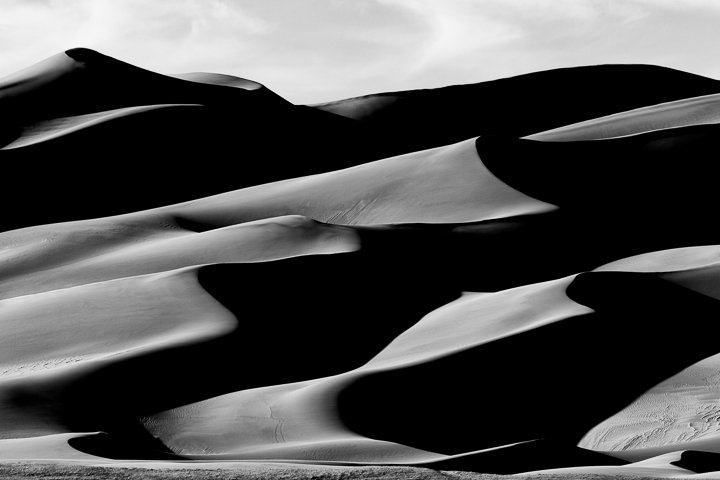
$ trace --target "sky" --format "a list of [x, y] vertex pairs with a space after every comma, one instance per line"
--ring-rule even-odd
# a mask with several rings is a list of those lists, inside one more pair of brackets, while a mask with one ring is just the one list
[[0, 0], [0, 78], [70, 48], [85, 47], [158, 73], [211, 72], [233, 75], [257, 81], [294, 103], [311, 104], [373, 93], [471, 83], [561, 67], [610, 63], [642, 63], [660, 65], [720, 79], [720, 59], [716, 54], [720, 40], [720, 0], [155, 0]]

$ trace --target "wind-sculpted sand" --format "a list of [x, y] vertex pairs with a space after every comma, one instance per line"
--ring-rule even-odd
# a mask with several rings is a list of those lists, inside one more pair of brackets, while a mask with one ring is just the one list
[[524, 137], [530, 139], [551, 142], [558, 142], [592, 140], [625, 136], [657, 130], [693, 125], [712, 124], [720, 123], [720, 95], [708, 95], [699, 97], [680, 100], [641, 108], [550, 130]]
[[[256, 475], [410, 475], [429, 475], [435, 471], [531, 475], [601, 475], [706, 478], [720, 475], [720, 368], [717, 319], [720, 312], [720, 237], [715, 222], [718, 81], [657, 66], [608, 65], [553, 70], [471, 85], [373, 95], [312, 106], [293, 105], [256, 81], [214, 73], [160, 75], [86, 49], [73, 49], [0, 80], [1, 153], [8, 186], [2, 194], [8, 208], [0, 223], [0, 461], [52, 464], [58, 469], [96, 466], [176, 470], [217, 468]], [[585, 84], [586, 97], [569, 96], [568, 85]]]

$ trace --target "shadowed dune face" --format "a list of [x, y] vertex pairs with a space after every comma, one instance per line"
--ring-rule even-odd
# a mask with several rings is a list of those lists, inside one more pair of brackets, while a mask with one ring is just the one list
[[[716, 80], [671, 69], [648, 65], [597, 65], [539, 72], [470, 85], [459, 85], [436, 89], [383, 93], [322, 104], [313, 107], [366, 123], [395, 137], [395, 142], [406, 142], [418, 150], [455, 142], [479, 135], [500, 135], [520, 137], [608, 115], [666, 102], [718, 93], [720, 89]], [[444, 119], [438, 122], [425, 120], [431, 117]]]
[[[449, 454], [542, 437], [579, 441], [588, 426], [624, 406], [627, 398], [639, 395], [653, 384], [675, 372], [692, 358], [654, 358], [652, 368], [627, 369], [627, 357], [637, 352], [638, 345], [652, 345], [664, 338], [664, 333], [653, 334], [652, 324], [670, 322], [681, 317], [688, 324], [705, 325], [717, 314], [714, 300], [650, 277], [624, 273], [582, 274], [567, 287], [567, 296], [574, 302], [588, 308], [577, 318], [579, 312], [570, 313], [569, 320], [558, 321], [500, 339], [476, 349], [469, 349], [436, 360], [372, 373], [359, 380], [342, 394], [339, 407], [352, 427], [365, 435]], [[711, 354], [715, 348], [709, 340], [704, 347], [700, 342], [687, 355], [699, 360]], [[454, 423], [443, 416], [431, 416], [428, 412], [453, 412], [464, 411]], [[560, 308], [561, 303], [543, 297], [549, 308]], [[505, 328], [511, 317], [502, 315], [498, 309], [492, 309], [501, 316]], [[549, 348], [557, 338], [567, 339], [560, 346]], [[529, 312], [539, 312], [541, 307], [528, 303]], [[603, 351], [606, 345], [613, 345], [614, 355]], [[406, 414], [401, 417], [391, 414], [399, 408]], [[558, 422], [559, 418], [572, 418], [573, 422]], [[578, 358], [584, 359], [581, 367], [576, 364]], [[589, 350], [596, 352], [591, 355], [581, 353]], [[422, 423], [412, 420], [423, 417]], [[618, 338], [620, 328], [624, 334]]]
[[5, 175], [19, 184], [0, 193], [9, 209], [0, 222], [0, 458], [107, 463], [167, 466], [281, 461], [325, 465], [407, 465], [491, 473], [595, 473], [666, 476], [711, 475], [717, 471], [718, 400], [717, 319], [720, 309], [720, 237], [714, 225], [717, 81], [659, 67], [624, 65], [560, 69], [472, 85], [375, 95], [314, 106], [294, 106], [255, 81], [214, 73], [160, 75], [86, 49], [73, 49], [0, 81], [1, 151]]
[[627, 215], [656, 218], [660, 215], [678, 217], [684, 222], [686, 215], [678, 215], [682, 209], [691, 217], [697, 211], [703, 212], [706, 205], [712, 201], [711, 183], [717, 172], [717, 165], [710, 160], [720, 129], [717, 125], [700, 125], [655, 131], [626, 137], [584, 142], [546, 142], [496, 137], [478, 137], [477, 142], [478, 153], [489, 170], [501, 180], [530, 196], [567, 208], [583, 209], [592, 215], [608, 211], [612, 215]]

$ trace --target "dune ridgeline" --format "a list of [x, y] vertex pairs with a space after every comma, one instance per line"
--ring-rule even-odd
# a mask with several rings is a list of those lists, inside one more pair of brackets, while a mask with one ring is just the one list
[[602, 65], [551, 70], [475, 84], [371, 95], [316, 105], [295, 105], [255, 81], [214, 73], [158, 74], [87, 49], [72, 49], [0, 80], [0, 154], [6, 183], [0, 194], [6, 207], [0, 225], [0, 460], [166, 468], [181, 466], [239, 468], [256, 462], [322, 466], [407, 466], [486, 473], [574, 473], [701, 478], [720, 475], [720, 233], [714, 221], [720, 138], [720, 81], [650, 65]]

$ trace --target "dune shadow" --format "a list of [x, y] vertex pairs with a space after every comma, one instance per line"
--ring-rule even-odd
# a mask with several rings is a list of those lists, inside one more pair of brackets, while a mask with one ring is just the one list
[[[720, 301], [669, 283], [649, 274], [604, 272], [579, 274], [567, 290], [567, 295], [574, 301], [593, 309], [594, 313], [564, 320], [462, 351], [425, 363], [367, 374], [342, 391], [338, 400], [338, 409], [346, 425], [361, 435], [445, 454], [456, 454], [541, 438], [575, 445], [589, 429], [627, 405], [651, 387], [697, 361], [716, 353], [714, 338], [717, 331], [715, 319], [720, 312]], [[666, 354], [666, 348], [682, 341], [683, 335], [693, 338], [693, 348], [673, 348], [673, 354]], [[532, 470], [518, 464], [517, 471]], [[695, 334], [703, 331], [702, 339]]]
[[[165, 349], [102, 366], [73, 380], [36, 392], [31, 387], [15, 392], [18, 405], [50, 409], [70, 431], [104, 431], [119, 443], [141, 447], [149, 455], [162, 450], [140, 425], [140, 419], [155, 413], [244, 389], [309, 380], [346, 372], [363, 364], [427, 313], [457, 298], [459, 292], [453, 281], [441, 288], [427, 280], [428, 271], [422, 263], [373, 257], [359, 253], [303, 257], [256, 264], [221, 264], [202, 267], [199, 272], [199, 283], [237, 318], [237, 327], [232, 333], [212, 340]], [[48, 404], [41, 403], [48, 398], [53, 398]]]

